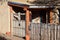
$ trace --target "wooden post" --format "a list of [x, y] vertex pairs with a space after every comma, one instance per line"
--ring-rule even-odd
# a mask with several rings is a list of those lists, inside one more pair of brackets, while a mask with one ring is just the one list
[[12, 7], [10, 7], [10, 37], [12, 34], [12, 24], [13, 26], [12, 21], [13, 20], [12, 17], [13, 15], [12, 14], [13, 10], [12, 12]]
[[53, 24], [53, 13], [54, 12], [50, 11], [50, 24]]
[[30, 18], [29, 14], [30, 16], [30, 11], [26, 8], [23, 9], [26, 11], [26, 40], [30, 40], [29, 29], [28, 30], [30, 22], [29, 16]]
[[58, 9], [53, 9], [55, 10], [50, 11], [50, 23], [53, 24], [59, 24], [59, 15], [58, 17], [59, 13]]
[[9, 6], [9, 9], [10, 13], [9, 11], [10, 17], [8, 18], [10, 18], [9, 22], [10, 20], [10, 30], [9, 28], [10, 32], [6, 32], [7, 35], [10, 36], [11, 36], [11, 19], [12, 7]]

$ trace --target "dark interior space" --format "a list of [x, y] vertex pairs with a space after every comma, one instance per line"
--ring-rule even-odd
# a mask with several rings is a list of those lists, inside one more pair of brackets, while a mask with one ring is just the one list
[[[46, 13], [48, 16], [48, 24], [50, 20], [49, 19], [49, 10], [46, 9], [36, 10], [33, 9], [31, 12], [32, 12], [32, 15], [30, 19], [32, 19], [29, 21], [31, 21], [36, 18], [38, 17], [42, 18], [40, 20], [41, 23], [46, 23]], [[22, 13], [26, 13], [25, 12], [23, 9], [23, 8], [12, 6], [14, 12], [15, 10], [15, 13], [20, 13], [18, 12]], [[21, 15], [21, 20], [25, 20], [25, 15]], [[34, 10], [34, 11], [33, 12], [33, 10]]]
[[25, 13], [25, 12], [22, 7], [20, 7], [12, 6], [14, 12], [15, 11], [16, 13], [20, 12], [23, 13]]
[[[49, 17], [49, 11], [47, 10], [48, 11], [44, 10], [39, 10], [41, 11], [33, 11], [32, 14], [32, 19], [34, 19], [38, 17], [42, 18], [40, 20], [41, 23], [46, 23], [46, 13], [48, 16]], [[48, 19], [48, 24], [49, 22], [49, 18]]]
[[21, 15], [21, 20], [25, 20], [25, 15]]
[[[19, 13], [19, 12], [23, 14], [26, 12], [22, 9], [24, 8], [16, 7], [17, 6], [12, 6], [13, 10], [15, 13]], [[25, 15], [21, 15], [21, 20], [25, 20]]]

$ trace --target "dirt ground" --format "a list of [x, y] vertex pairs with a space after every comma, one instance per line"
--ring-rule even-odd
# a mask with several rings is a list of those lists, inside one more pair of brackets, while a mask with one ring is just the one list
[[11, 40], [25, 40], [22, 38], [16, 37], [12, 36], [14, 37], [11, 37]]
[[19, 37], [13, 36], [8, 36], [5, 34], [0, 33], [0, 40], [26, 40], [24, 39]]

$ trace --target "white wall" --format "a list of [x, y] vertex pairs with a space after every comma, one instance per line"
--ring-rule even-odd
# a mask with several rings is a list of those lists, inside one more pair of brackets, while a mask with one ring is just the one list
[[28, 1], [26, 0], [12, 0], [10, 1], [17, 2], [23, 2], [24, 3]]
[[0, 32], [3, 33], [10, 32], [10, 17], [9, 8], [7, 4], [8, 3], [3, 3], [5, 4], [0, 5]]

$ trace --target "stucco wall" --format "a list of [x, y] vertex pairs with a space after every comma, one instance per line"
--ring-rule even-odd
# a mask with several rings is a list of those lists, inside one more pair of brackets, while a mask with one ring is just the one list
[[10, 1], [17, 2], [21, 2], [26, 3], [28, 1], [26, 0], [12, 0]]
[[0, 32], [3, 33], [10, 32], [10, 17], [9, 8], [6, 2], [1, 5], [0, 6]]

